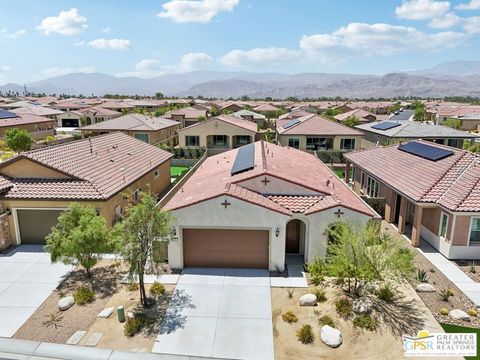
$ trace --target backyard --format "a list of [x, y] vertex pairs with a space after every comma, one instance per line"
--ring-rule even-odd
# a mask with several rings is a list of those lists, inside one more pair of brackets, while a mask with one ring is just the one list
[[175, 178], [176, 179], [183, 176], [189, 169], [189, 167], [179, 166], [171, 166], [170, 169], [171, 178]]

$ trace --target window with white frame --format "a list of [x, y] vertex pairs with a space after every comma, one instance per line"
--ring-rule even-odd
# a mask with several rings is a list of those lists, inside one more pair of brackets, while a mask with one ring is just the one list
[[362, 188], [364, 194], [370, 197], [375, 198], [379, 196], [379, 185], [377, 181], [370, 176], [363, 172], [362, 171], [361, 178], [361, 190]]
[[470, 243], [476, 244], [480, 244], [480, 218], [472, 218], [471, 223], [469, 239]]
[[448, 216], [446, 213], [442, 212], [441, 215], [440, 223], [439, 236], [440, 237], [444, 239], [445, 239], [447, 230], [448, 222]]

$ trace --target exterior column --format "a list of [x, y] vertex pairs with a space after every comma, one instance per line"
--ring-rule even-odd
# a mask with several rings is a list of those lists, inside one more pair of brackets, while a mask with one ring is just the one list
[[420, 236], [421, 226], [422, 220], [423, 208], [417, 205], [415, 207], [415, 211], [413, 225], [412, 229], [411, 242], [413, 246], [418, 247], [420, 244]]
[[402, 196], [401, 199], [400, 209], [399, 216], [398, 227], [398, 231], [400, 234], [404, 234], [405, 230], [406, 221], [407, 213], [407, 200], [406, 198]]
[[394, 199], [396, 198], [396, 194], [394, 191], [388, 190], [388, 191], [385, 197], [385, 213], [384, 217], [386, 221], [390, 223], [393, 222], [394, 218], [394, 207], [395, 209]]
[[345, 177], [344, 179], [347, 184], [349, 183], [350, 175], [351, 166], [350, 162], [347, 161], [346, 164], [345, 173]]

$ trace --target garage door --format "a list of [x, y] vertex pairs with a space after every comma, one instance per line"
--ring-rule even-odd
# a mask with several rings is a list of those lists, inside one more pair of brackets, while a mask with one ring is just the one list
[[229, 267], [268, 268], [269, 253], [268, 255], [269, 232], [262, 230], [237, 230], [215, 229], [183, 229], [183, 238], [184, 266], [189, 267]]
[[21, 244], [45, 244], [45, 237], [51, 232], [51, 228], [57, 224], [57, 220], [62, 210], [35, 210], [17, 209], [18, 228], [20, 233]]

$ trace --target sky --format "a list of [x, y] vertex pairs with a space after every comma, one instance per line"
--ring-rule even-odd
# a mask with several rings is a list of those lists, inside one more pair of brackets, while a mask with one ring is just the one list
[[0, 0], [0, 84], [11, 82], [23, 84], [73, 72], [98, 72], [119, 76], [135, 76], [147, 78], [165, 74], [185, 73], [196, 70], [274, 72], [290, 73], [311, 72], [379, 74], [397, 71], [429, 68], [439, 63], [457, 60], [480, 60], [480, 0], [435, 1], [431, 0], [235, 0], [76, 0], [14, 0]]

